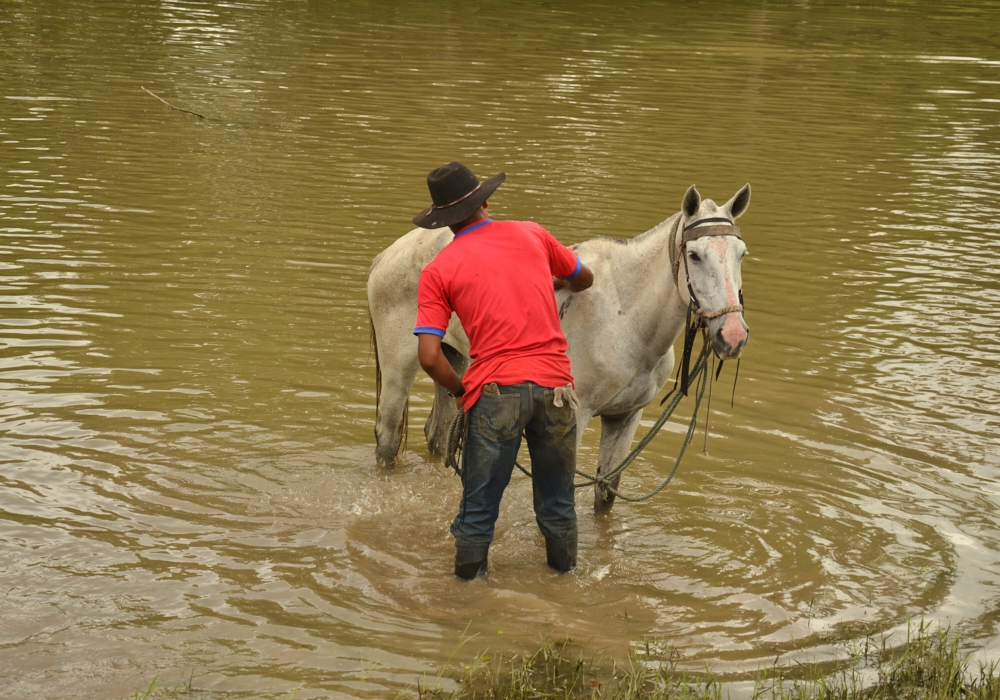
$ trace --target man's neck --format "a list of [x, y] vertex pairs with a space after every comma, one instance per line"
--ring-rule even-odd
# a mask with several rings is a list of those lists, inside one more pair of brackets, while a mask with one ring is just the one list
[[489, 219], [488, 215], [476, 212], [478, 213], [460, 223], [455, 225], [451, 225], [450, 227], [454, 234], [457, 234], [464, 229], [477, 223]]

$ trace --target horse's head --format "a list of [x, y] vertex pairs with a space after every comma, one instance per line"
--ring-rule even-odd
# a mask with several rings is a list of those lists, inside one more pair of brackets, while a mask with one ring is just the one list
[[722, 360], [739, 357], [748, 339], [749, 330], [743, 318], [741, 264], [747, 248], [733, 222], [746, 210], [750, 200], [751, 188], [747, 183], [722, 208], [709, 199], [703, 200], [693, 184], [687, 191], [682, 202], [682, 217], [678, 229], [679, 249], [677, 282], [683, 296], [693, 296], [695, 308], [704, 318], [715, 354]]

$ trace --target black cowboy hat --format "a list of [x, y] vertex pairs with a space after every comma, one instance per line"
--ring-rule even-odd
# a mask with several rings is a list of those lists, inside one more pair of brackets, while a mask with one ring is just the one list
[[456, 160], [430, 172], [427, 178], [428, 187], [434, 204], [413, 218], [413, 224], [423, 228], [432, 229], [457, 224], [469, 218], [492, 194], [505, 179], [505, 173], [502, 172], [482, 183], [469, 168]]

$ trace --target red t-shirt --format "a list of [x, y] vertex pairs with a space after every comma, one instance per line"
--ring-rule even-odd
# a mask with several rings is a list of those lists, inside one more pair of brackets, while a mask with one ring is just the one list
[[573, 382], [565, 337], [560, 326], [551, 277], [572, 278], [580, 271], [580, 259], [541, 226], [533, 222], [497, 221], [485, 219], [464, 228], [421, 272], [418, 290], [418, 309], [415, 334], [429, 333], [444, 337], [453, 310], [457, 314], [469, 338], [472, 363], [463, 377], [464, 405], [468, 411], [478, 399], [483, 385], [492, 382], [508, 385], [530, 381], [550, 389]]

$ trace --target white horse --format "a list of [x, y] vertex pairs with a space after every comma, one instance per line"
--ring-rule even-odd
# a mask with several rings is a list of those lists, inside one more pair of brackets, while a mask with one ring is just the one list
[[[702, 198], [693, 185], [684, 194], [681, 211], [645, 233], [628, 240], [598, 238], [575, 246], [576, 252], [594, 274], [594, 286], [578, 295], [559, 289], [555, 295], [579, 399], [578, 437], [592, 417], [600, 416], [602, 423], [597, 472], [600, 476], [612, 470], [628, 452], [643, 411], [669, 380], [674, 363], [673, 345], [684, 327], [693, 291], [696, 307], [704, 318], [715, 354], [721, 359], [739, 358], [750, 334], [742, 316], [740, 263], [747, 250], [733, 223], [748, 207], [751, 187], [747, 183], [722, 207]], [[406, 429], [409, 394], [418, 369], [417, 339], [413, 332], [417, 311], [417, 289], [420, 272], [454, 237], [449, 228], [429, 230], [418, 228], [401, 237], [375, 258], [370, 269], [367, 290], [376, 362], [377, 405], [375, 430], [377, 463], [386, 466], [393, 465]], [[448, 428], [455, 412], [454, 400], [437, 384], [432, 411], [424, 429], [429, 452], [439, 454], [445, 451]], [[469, 365], [469, 341], [457, 317], [453, 314], [441, 347], [460, 376]], [[595, 489], [595, 511], [609, 511], [615, 499]]]

